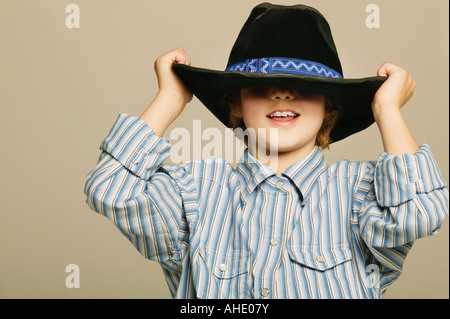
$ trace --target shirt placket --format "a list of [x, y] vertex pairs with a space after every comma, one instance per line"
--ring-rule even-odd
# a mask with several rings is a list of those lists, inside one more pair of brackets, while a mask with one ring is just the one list
[[258, 246], [258, 252], [254, 267], [254, 276], [255, 280], [254, 285], [253, 294], [255, 298], [276, 298], [274, 287], [275, 272], [278, 269], [287, 236], [286, 229], [286, 221], [290, 220], [291, 208], [289, 201], [288, 191], [290, 187], [288, 180], [279, 176], [275, 176], [268, 179], [263, 186], [261, 191], [263, 191], [267, 197], [267, 205], [261, 212], [261, 217], [264, 222], [261, 231], [264, 234]]

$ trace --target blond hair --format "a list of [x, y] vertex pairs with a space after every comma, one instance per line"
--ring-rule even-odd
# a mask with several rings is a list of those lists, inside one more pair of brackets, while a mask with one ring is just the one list
[[[331, 143], [330, 134], [338, 119], [341, 108], [332, 98], [326, 97], [325, 106], [325, 116], [322, 125], [317, 134], [315, 144], [317, 146], [322, 150], [328, 148]], [[241, 101], [240, 90], [235, 92], [231, 93], [226, 97], [226, 101], [230, 109], [229, 126], [234, 129], [239, 128], [246, 131], [246, 127], [242, 115], [242, 105]]]

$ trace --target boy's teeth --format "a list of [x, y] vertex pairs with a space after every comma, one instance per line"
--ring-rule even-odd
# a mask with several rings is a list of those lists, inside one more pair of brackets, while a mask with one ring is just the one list
[[290, 116], [294, 117], [297, 115], [292, 112], [288, 111], [284, 112], [280, 112], [279, 111], [275, 112], [269, 115], [271, 117], [285, 117]]

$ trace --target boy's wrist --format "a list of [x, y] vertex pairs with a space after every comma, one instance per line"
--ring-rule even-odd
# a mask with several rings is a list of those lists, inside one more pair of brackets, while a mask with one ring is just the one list
[[170, 105], [172, 108], [177, 109], [183, 109], [186, 104], [190, 101], [189, 97], [188, 97], [181, 92], [178, 91], [174, 89], [160, 89], [157, 94], [155, 99], [162, 100], [164, 100], [166, 104]]
[[402, 117], [400, 107], [394, 103], [386, 104], [385, 102], [384, 104], [380, 103], [374, 103], [372, 106], [372, 110], [374, 117], [375, 121], [379, 124], [383, 121], [390, 121], [394, 118], [400, 118]]
[[140, 116], [152, 129], [157, 135], [161, 137], [172, 122], [180, 115], [184, 108], [187, 102], [184, 96], [174, 91], [159, 91], [154, 99], [147, 108]]
[[412, 154], [416, 152], [419, 148], [406, 124], [400, 111], [400, 109], [394, 107], [387, 107], [384, 105], [383, 109], [379, 108], [373, 108], [374, 113], [374, 117], [381, 135], [382, 140], [385, 152], [394, 155], [402, 155], [407, 153]]

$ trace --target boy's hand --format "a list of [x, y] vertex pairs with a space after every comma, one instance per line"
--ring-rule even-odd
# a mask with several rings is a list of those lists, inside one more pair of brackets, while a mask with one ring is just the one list
[[400, 111], [401, 107], [412, 97], [415, 86], [415, 82], [407, 71], [397, 65], [390, 63], [385, 63], [378, 69], [377, 76], [387, 76], [387, 79], [376, 93], [372, 102], [372, 108], [375, 120], [380, 131], [385, 152], [395, 155], [402, 155], [407, 153], [412, 154], [416, 152], [419, 148], [404, 120]]
[[191, 102], [193, 94], [184, 84], [175, 73], [172, 68], [173, 62], [189, 65], [191, 64], [190, 60], [183, 48], [177, 48], [166, 53], [157, 58], [154, 64], [155, 71], [158, 79], [159, 93], [163, 94], [167, 94], [179, 96], [186, 103]]
[[181, 47], [170, 51], [157, 58], [154, 65], [158, 81], [159, 91], [154, 99], [147, 108], [140, 116], [153, 130], [158, 136], [162, 136], [165, 131], [169, 126], [182, 112], [186, 104], [192, 100], [193, 94], [184, 84], [180, 78], [176, 74], [173, 70], [172, 66], [175, 61], [182, 64], [190, 65], [190, 60], [186, 53]]
[[379, 76], [389, 77], [378, 90], [375, 95], [372, 104], [372, 109], [376, 117], [380, 112], [399, 111], [403, 105], [407, 103], [413, 94], [415, 86], [415, 82], [407, 71], [396, 64], [390, 63], [384, 63], [377, 72], [378, 77]]

